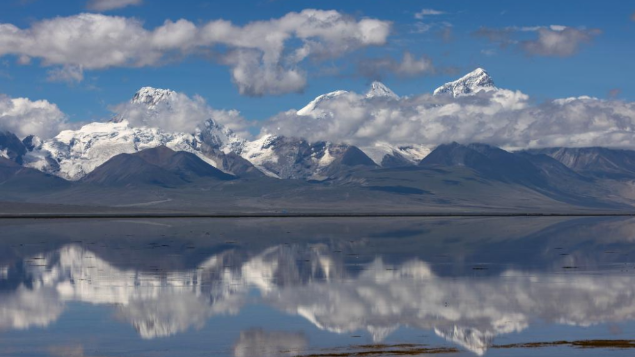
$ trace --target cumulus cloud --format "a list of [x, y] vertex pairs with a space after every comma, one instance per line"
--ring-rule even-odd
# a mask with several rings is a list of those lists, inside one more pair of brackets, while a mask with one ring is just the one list
[[242, 93], [248, 95], [280, 94], [301, 91], [306, 85], [306, 72], [297, 67], [306, 59], [321, 60], [337, 57], [360, 48], [385, 44], [391, 28], [390, 22], [367, 18], [358, 20], [335, 11], [305, 9], [301, 12], [291, 12], [280, 18], [253, 22], [240, 26], [224, 20], [214, 20], [199, 26], [187, 20], [169, 21], [153, 29], [146, 29], [138, 19], [97, 14], [87, 14], [43, 20], [32, 24], [30, 28], [22, 29], [10, 24], [0, 24], [0, 56], [12, 54], [24, 58], [39, 58], [44, 66], [73, 66], [60, 69], [59, 73], [67, 73], [71, 67], [75, 69], [73, 79], [79, 78], [77, 68], [92, 70], [126, 66], [133, 67], [159, 65], [174, 57], [213, 52], [217, 46], [227, 50], [224, 55], [216, 55], [211, 58], [231, 67], [232, 79]]
[[234, 347], [233, 355], [236, 357], [263, 357], [286, 356], [294, 356], [306, 350], [308, 344], [308, 340], [304, 334], [300, 333], [270, 331], [266, 331], [259, 329], [251, 329], [253, 330], [242, 331], [239, 338]]
[[435, 70], [432, 60], [424, 55], [423, 57], [417, 58], [409, 52], [406, 51], [403, 56], [400, 62], [390, 57], [374, 59], [364, 59], [358, 63], [358, 70], [360, 74], [368, 78], [375, 79], [379, 79], [388, 74], [393, 74], [402, 77], [414, 77], [426, 74], [433, 73]]
[[246, 137], [250, 136], [248, 129], [251, 124], [237, 110], [218, 110], [209, 106], [205, 99], [197, 95], [190, 97], [182, 93], [165, 90], [158, 90], [151, 88], [144, 88], [139, 92], [150, 91], [160, 91], [165, 93], [164, 99], [153, 105], [149, 105], [142, 100], [123, 103], [111, 108], [118, 119], [127, 120], [132, 126], [139, 127], [146, 126], [159, 128], [169, 132], [184, 132], [193, 133], [202, 126], [207, 119], [212, 119], [218, 124], [231, 130], [241, 136]]
[[422, 19], [427, 16], [443, 15], [445, 12], [437, 10], [431, 9], [422, 9], [422, 10], [416, 13], [415, 13], [414, 17], [417, 19]]
[[39, 100], [33, 101], [27, 98], [11, 98], [5, 95], [0, 95], [0, 130], [12, 132], [21, 138], [31, 135], [35, 135], [44, 138], [52, 137], [69, 126], [66, 115], [60, 111], [56, 105], [45, 100]]
[[537, 105], [523, 92], [498, 89], [477, 92], [473, 95], [454, 98], [450, 96], [435, 96], [428, 94], [391, 101], [351, 93], [325, 98], [321, 101], [319, 109], [332, 114], [316, 118], [298, 115], [296, 111], [285, 112], [271, 118], [264, 124], [263, 133], [277, 134], [307, 138], [311, 141], [321, 141], [344, 142], [363, 147], [382, 141], [396, 146], [407, 145], [426, 145], [430, 147], [454, 141], [462, 143], [479, 142], [515, 149], [560, 146], [574, 147], [601, 146], [635, 148], [635, 103], [630, 102], [603, 100], [585, 97], [551, 100]]
[[143, 2], [143, 0], [90, 0], [87, 5], [87, 9], [94, 11], [107, 11], [122, 8], [129, 6], [136, 5], [141, 5]]
[[80, 83], [84, 78], [82, 66], [66, 65], [60, 68], [54, 68], [48, 71], [48, 76], [47, 80], [53, 82]]
[[601, 31], [597, 30], [582, 30], [568, 27], [563, 29], [555, 29], [542, 28], [537, 30], [538, 34], [538, 38], [534, 40], [530, 40], [521, 42], [521, 47], [528, 55], [546, 56], [567, 57], [577, 53], [581, 45], [591, 42], [594, 36], [598, 35]]
[[[471, 34], [476, 37], [484, 38], [493, 43], [497, 44], [502, 48], [506, 48], [512, 45], [517, 45], [524, 52], [528, 55], [534, 56], [557, 57], [568, 57], [577, 53], [582, 45], [590, 43], [596, 35], [602, 34], [599, 29], [586, 29], [582, 28], [578, 29], [560, 25], [552, 25], [548, 26], [518, 27], [494, 28], [481, 27]], [[518, 33], [536, 33], [538, 37], [528, 40], [518, 40]]]
[[224, 62], [232, 67], [232, 79], [239, 89], [240, 94], [252, 96], [261, 96], [265, 94], [270, 94], [277, 95], [292, 92], [298, 92], [305, 88], [307, 82], [306, 75], [303, 71], [296, 68], [285, 68], [278, 64], [268, 65], [262, 61], [263, 56], [260, 52], [251, 50], [234, 50], [224, 57]]

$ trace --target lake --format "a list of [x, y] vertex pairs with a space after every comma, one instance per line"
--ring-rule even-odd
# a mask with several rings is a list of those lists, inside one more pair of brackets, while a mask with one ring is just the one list
[[491, 217], [389, 218], [61, 219], [0, 219], [0, 356], [62, 356], [66, 357], [149, 356], [380, 356], [436, 354], [447, 356], [631, 356], [635, 349], [635, 259], [635, 219], [622, 217]]

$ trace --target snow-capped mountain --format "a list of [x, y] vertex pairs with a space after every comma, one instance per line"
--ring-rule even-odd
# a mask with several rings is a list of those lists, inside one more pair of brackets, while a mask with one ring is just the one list
[[156, 128], [132, 128], [126, 120], [118, 122], [92, 123], [84, 126], [77, 130], [69, 130], [63, 131], [52, 139], [43, 141], [40, 146], [36, 147], [25, 156], [25, 166], [35, 168], [48, 173], [54, 174], [69, 180], [77, 180], [83, 177], [116, 155], [124, 153], [132, 153], [159, 146], [166, 146], [177, 151], [185, 151], [194, 153], [210, 164], [216, 167], [217, 163], [200, 152], [201, 143], [197, 137], [191, 134], [179, 133], [169, 133]]
[[366, 98], [384, 97], [393, 99], [397, 99], [400, 97], [382, 83], [375, 80], [366, 94]]
[[[354, 150], [352, 146], [341, 143], [334, 143], [321, 141], [312, 143], [300, 138], [293, 138], [268, 134], [261, 137], [251, 142], [246, 142], [240, 152], [242, 157], [250, 162], [268, 176], [285, 179], [325, 179], [339, 170], [333, 166], [341, 163], [344, 156], [350, 150]], [[331, 100], [349, 95], [357, 95], [347, 91], [339, 90], [318, 96], [304, 107], [296, 112], [300, 117], [307, 117], [307, 120], [318, 120], [331, 117], [334, 115], [329, 106]], [[399, 97], [391, 90], [380, 82], [373, 82], [369, 90], [365, 95], [366, 99], [379, 98], [399, 99]], [[357, 164], [363, 165], [364, 159], [353, 161]], [[381, 164], [381, 157], [377, 160], [372, 160], [377, 164]], [[361, 150], [366, 154], [366, 150]]]
[[[24, 165], [71, 180], [80, 179], [111, 158], [121, 153], [132, 153], [160, 146], [165, 146], [173, 150], [193, 153], [212, 166], [231, 173], [226, 167], [231, 165], [242, 172], [248, 171], [249, 164], [241, 160], [237, 165], [235, 157], [226, 158], [228, 154], [239, 151], [244, 144], [244, 140], [240, 138], [230, 130], [215, 122], [212, 118], [207, 119], [194, 133], [172, 132], [149, 126], [132, 127], [123, 113], [105, 123], [90, 123], [76, 130], [65, 130], [52, 139], [41, 141], [32, 138], [32, 147], [24, 159]], [[171, 110], [171, 101], [177, 93], [167, 90], [144, 87], [134, 95], [131, 103], [144, 105], [147, 122], [151, 124], [152, 116], [158, 114], [160, 110]]]
[[481, 68], [479, 68], [453, 82], [449, 82], [438, 88], [434, 91], [433, 95], [451, 95], [454, 97], [458, 97], [475, 93], [484, 90], [496, 90], [493, 80], [485, 70]]
[[318, 118], [327, 116], [333, 114], [327, 109], [323, 108], [323, 104], [329, 100], [338, 97], [345, 95], [350, 93], [348, 91], [340, 90], [321, 95], [317, 97], [303, 108], [297, 111], [297, 114], [301, 116], [309, 116], [314, 118]]
[[132, 98], [131, 102], [140, 104], [144, 104], [150, 109], [156, 109], [160, 105], [164, 105], [169, 106], [170, 100], [175, 94], [175, 92], [168, 89], [160, 89], [149, 87], [143, 87]]
[[[430, 152], [430, 149], [422, 145], [397, 147], [384, 142], [380, 142], [359, 148], [374, 161], [378, 166], [401, 166], [414, 165], [420, 161], [426, 154]], [[339, 90], [319, 96], [303, 108], [297, 111], [297, 115], [318, 119], [331, 117], [334, 115], [329, 106], [329, 100], [351, 94], [350, 92]], [[381, 82], [376, 81], [371, 84], [369, 89], [363, 97], [370, 101], [383, 98], [386, 99], [398, 100], [399, 96]], [[327, 153], [318, 152], [314, 156], [318, 158], [324, 157], [332, 160], [334, 154], [332, 150]], [[326, 146], [319, 145], [317, 146], [327, 148], [333, 144], [326, 143]], [[259, 163], [254, 162], [250, 158], [244, 157], [255, 163], [254, 164], [259, 167]], [[319, 162], [329, 162], [325, 158]], [[341, 154], [343, 150], [334, 150]], [[346, 145], [339, 144], [340, 149]], [[325, 166], [319, 166], [320, 169]]]
[[[177, 100], [178, 93], [165, 89], [160, 89], [149, 87], [143, 87], [131, 99], [130, 103], [140, 105], [145, 112], [143, 116], [148, 126], [153, 126], [153, 118], [164, 113], [169, 113], [173, 111], [173, 102]], [[235, 152], [244, 144], [245, 140], [239, 137], [231, 130], [218, 123], [212, 118], [207, 118], [197, 129], [194, 134], [200, 137], [200, 141], [224, 153]], [[125, 109], [124, 112], [113, 118], [112, 122], [121, 122], [126, 120], [127, 113]]]
[[[180, 114], [178, 105], [184, 95], [170, 90], [142, 87], [132, 98], [128, 106], [124, 105], [115, 117], [108, 122], [91, 123], [75, 130], [65, 130], [52, 139], [42, 140], [36, 137], [28, 137], [20, 144], [29, 151], [25, 154], [11, 154], [0, 145], [0, 155], [22, 160], [24, 165], [71, 180], [80, 179], [111, 158], [121, 153], [132, 153], [164, 145], [173, 150], [193, 153], [206, 162], [222, 171], [240, 176], [262, 174], [282, 179], [324, 179], [340, 171], [332, 166], [341, 164], [343, 156], [353, 147], [343, 143], [321, 142], [309, 142], [301, 138], [286, 137], [268, 134], [251, 141], [245, 140], [215, 120], [213, 111], [191, 131], [172, 131], [159, 128], [158, 122], [172, 119], [171, 113]], [[296, 112], [300, 120], [318, 120], [333, 117], [332, 106], [335, 99], [367, 101], [381, 106], [384, 101], [397, 101], [401, 98], [381, 82], [373, 82], [367, 92], [362, 95], [342, 90], [321, 95]], [[416, 165], [433, 149], [424, 143], [404, 146], [379, 141], [360, 148], [377, 166], [389, 167]], [[497, 89], [486, 71], [480, 68], [467, 75], [435, 90], [434, 95], [447, 94], [455, 97], [476, 93], [482, 90], [505, 91]], [[360, 163], [366, 160], [352, 160]]]
[[[330, 116], [334, 114], [328, 109], [328, 102], [333, 99], [347, 95], [352, 94], [351, 92], [343, 90], [339, 90], [321, 95], [317, 97], [304, 107], [297, 111], [297, 115], [303, 116], [307, 116], [315, 118], [321, 118]], [[368, 91], [366, 92], [365, 97], [369, 99], [374, 98], [382, 98], [399, 99], [399, 96], [381, 82], [375, 81], [371, 85]]]
[[[301, 179], [322, 180], [327, 178], [338, 171], [338, 167], [342, 162], [342, 158], [354, 147], [344, 144], [337, 144], [326, 142], [320, 142], [310, 143], [302, 139], [271, 135], [265, 135], [258, 139], [245, 144], [241, 155], [268, 176], [283, 179]], [[364, 160], [357, 162], [350, 162], [343, 164], [347, 166], [364, 165]]]
[[432, 151], [429, 147], [422, 145], [396, 146], [383, 142], [378, 142], [372, 145], [361, 147], [361, 150], [367, 154], [375, 163], [382, 167], [390, 167], [409, 166], [418, 164], [425, 156]]

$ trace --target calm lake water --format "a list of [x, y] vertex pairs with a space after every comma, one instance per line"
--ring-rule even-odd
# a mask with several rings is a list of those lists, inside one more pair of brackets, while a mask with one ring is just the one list
[[0, 220], [0, 356], [62, 356], [67, 357], [152, 356], [374, 356], [437, 354], [445, 356], [632, 356], [635, 349], [635, 263], [635, 218], [464, 218], [308, 219], [24, 220]]

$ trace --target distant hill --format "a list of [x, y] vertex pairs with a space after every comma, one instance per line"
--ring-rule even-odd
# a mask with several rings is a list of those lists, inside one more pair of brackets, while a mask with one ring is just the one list
[[597, 177], [616, 178], [635, 178], [635, 151], [629, 150], [614, 149], [597, 147], [589, 147], [587, 148], [550, 148], [530, 150], [524, 151], [530, 154], [543, 154], [551, 157], [557, 160], [569, 168], [581, 174]]
[[83, 178], [81, 182], [110, 186], [143, 185], [152, 185], [166, 187], [175, 187], [190, 183], [198, 179], [225, 181], [234, 179], [235, 177], [220, 171], [202, 160], [195, 155], [187, 152], [176, 152], [163, 146], [153, 148], [131, 154], [122, 154], [115, 156]]

